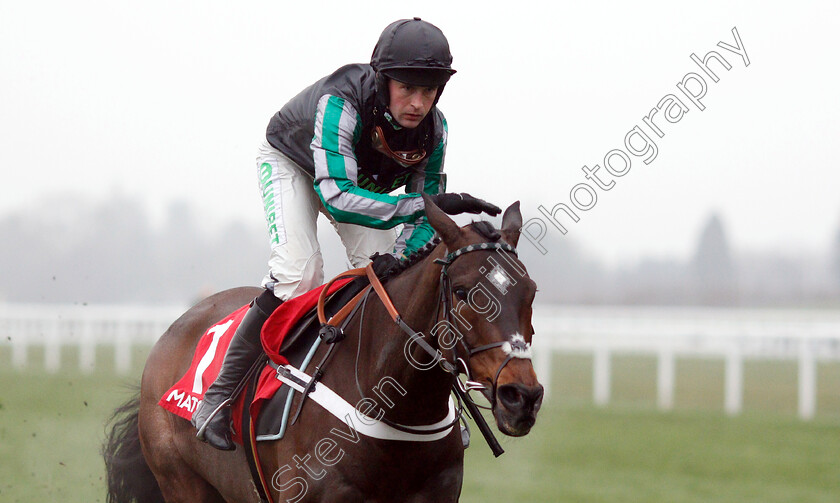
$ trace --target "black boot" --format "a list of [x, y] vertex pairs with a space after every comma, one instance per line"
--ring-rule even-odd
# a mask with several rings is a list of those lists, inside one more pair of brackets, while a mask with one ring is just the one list
[[208, 388], [193, 414], [191, 423], [198, 428], [197, 438], [220, 450], [233, 450], [235, 447], [231, 439], [231, 411], [229, 407], [234, 399], [233, 392], [254, 362], [263, 352], [260, 336], [262, 326], [273, 311], [280, 303], [271, 292], [267, 291], [257, 298], [245, 315], [234, 335], [225, 356], [220, 372], [213, 384]]

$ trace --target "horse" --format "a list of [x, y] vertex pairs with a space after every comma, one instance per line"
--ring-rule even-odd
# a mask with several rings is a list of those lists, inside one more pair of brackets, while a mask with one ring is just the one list
[[[377, 410], [375, 418], [416, 432], [452, 414], [452, 390], [459, 373], [466, 373], [469, 385], [487, 397], [498, 430], [508, 436], [525, 436], [534, 425], [544, 395], [529, 358], [533, 330], [531, 319], [536, 286], [515, 254], [522, 221], [518, 201], [505, 210], [501, 230], [486, 222], [474, 222], [461, 227], [425, 197], [427, 218], [442, 243], [431, 247], [383, 284], [399, 315], [396, 324], [385, 305], [372, 297], [349, 319], [344, 336], [320, 381], [350, 403], [367, 403], [366, 411]], [[232, 451], [219, 451], [198, 440], [191, 424], [158, 406], [158, 399], [187, 371], [200, 336], [218, 321], [259, 295], [260, 288], [242, 287], [217, 293], [191, 308], [170, 326], [151, 350], [142, 375], [139, 394], [114, 412], [112, 428], [103, 448], [107, 469], [109, 502], [261, 502], [241, 445]], [[464, 444], [457, 417], [443, 438], [430, 442], [385, 440], [363, 437], [310, 400], [302, 407], [300, 417], [281, 440], [258, 442], [257, 449], [272, 501], [333, 502], [456, 502], [460, 496], [463, 478]], [[416, 332], [414, 338], [405, 335], [405, 326]], [[329, 349], [321, 345], [314, 361]], [[299, 406], [301, 393], [295, 393], [295, 407]]]

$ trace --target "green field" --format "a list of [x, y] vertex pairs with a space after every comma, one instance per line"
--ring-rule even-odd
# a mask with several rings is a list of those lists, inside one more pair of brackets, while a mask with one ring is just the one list
[[[507, 453], [495, 460], [479, 437], [473, 436], [473, 445], [468, 451], [463, 501], [596, 502], [840, 502], [840, 365], [820, 365], [819, 376], [818, 418], [810, 423], [796, 420], [796, 366], [783, 362], [752, 362], [745, 367], [745, 414], [731, 419], [722, 414], [722, 361], [678, 360], [675, 412], [663, 413], [655, 411], [655, 359], [632, 357], [614, 359], [612, 406], [602, 409], [591, 406], [591, 357], [565, 356], [555, 358], [552, 400], [545, 406], [531, 435], [521, 439], [501, 439]], [[98, 355], [97, 372], [86, 376], [75, 371], [75, 355], [68, 350], [64, 374], [41, 376], [38, 352], [30, 354], [31, 367], [23, 371], [11, 371], [7, 347], [0, 350], [0, 502], [62, 501], [71, 503], [105, 501], [102, 461], [98, 451], [104, 432], [103, 426], [112, 409], [131, 394], [127, 385], [137, 382], [143, 355], [138, 351], [131, 377], [115, 377], [112, 370], [113, 355], [104, 350]]]

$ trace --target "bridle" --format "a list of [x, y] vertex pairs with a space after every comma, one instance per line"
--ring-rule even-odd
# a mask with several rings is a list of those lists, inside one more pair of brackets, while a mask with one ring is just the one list
[[[452, 327], [456, 327], [451, 302], [453, 292], [448, 269], [457, 258], [467, 253], [478, 251], [491, 251], [506, 252], [518, 256], [516, 249], [511, 244], [495, 242], [490, 243], [486, 242], [466, 246], [448, 254], [444, 259], [435, 259], [435, 263], [442, 264], [440, 279], [440, 296], [439, 309], [443, 308], [446, 321]], [[490, 404], [495, 408], [498, 379], [501, 373], [510, 361], [517, 358], [530, 359], [530, 345], [522, 338], [500, 341], [470, 348], [458, 330], [458, 341], [466, 352], [467, 362], [476, 354], [496, 348], [502, 348], [507, 356], [497, 369], [492, 381]], [[469, 364], [458, 356], [457, 345], [452, 348], [454, 360], [464, 363], [463, 367], [468, 379], [464, 384], [456, 377], [456, 381], [465, 392], [475, 389], [484, 389], [485, 385], [470, 380], [470, 371]], [[439, 312], [436, 318], [440, 318]]]
[[[420, 332], [415, 331], [404, 322], [374, 271], [372, 262], [365, 267], [347, 271], [335, 277], [322, 289], [318, 304], [318, 314], [321, 324], [320, 337], [330, 344], [330, 348], [318, 366], [311, 382], [310, 387], [321, 377], [325, 366], [338, 342], [344, 338], [343, 329], [361, 302], [363, 306], [371, 290], [376, 293], [391, 318], [410, 339], [439, 363], [440, 367], [453, 376], [455, 383], [454, 390], [459, 400], [473, 418], [496, 456], [504, 452], [478, 410], [478, 406], [468, 395], [468, 391], [487, 388], [484, 384], [470, 380], [470, 365], [458, 356], [457, 343], [465, 348], [467, 361], [480, 352], [501, 348], [508, 355], [496, 371], [491, 386], [491, 406], [495, 408], [498, 377], [509, 362], [516, 358], [530, 359], [530, 346], [523, 340], [505, 340], [470, 348], [457, 328], [458, 340], [452, 347], [454, 362], [462, 362], [467, 379], [465, 383], [460, 381], [458, 365], [444, 357], [441, 351], [436, 349], [423, 338]], [[456, 259], [465, 254], [477, 251], [493, 251], [517, 254], [515, 247], [504, 242], [485, 242], [466, 246], [447, 254], [443, 259], [435, 259], [435, 263], [442, 265], [440, 277], [440, 296], [435, 320], [441, 319], [440, 309], [444, 310], [444, 316], [449, 326], [454, 328], [451, 304], [453, 293], [448, 269]], [[326, 295], [332, 283], [339, 279], [354, 276], [366, 276], [370, 284], [330, 318], [326, 318], [325, 309]], [[411, 432], [412, 428], [393, 423], [384, 418], [380, 419], [391, 426]], [[461, 418], [460, 410], [452, 424], [457, 423]]]

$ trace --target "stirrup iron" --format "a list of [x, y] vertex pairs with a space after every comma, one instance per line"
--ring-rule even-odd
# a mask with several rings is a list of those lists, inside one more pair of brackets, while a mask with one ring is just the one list
[[227, 398], [220, 403], [207, 417], [202, 425], [198, 429], [196, 434], [196, 438], [203, 441], [205, 440], [205, 432], [212, 419], [220, 412], [223, 408], [228, 407], [232, 404], [233, 400], [232, 398]]

